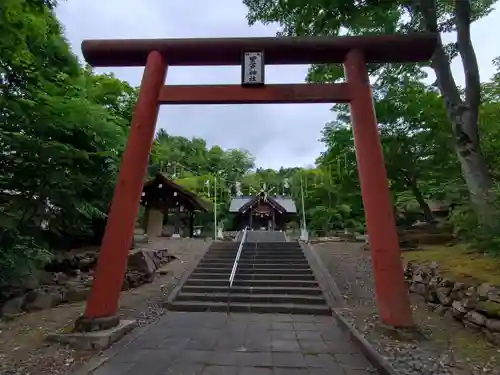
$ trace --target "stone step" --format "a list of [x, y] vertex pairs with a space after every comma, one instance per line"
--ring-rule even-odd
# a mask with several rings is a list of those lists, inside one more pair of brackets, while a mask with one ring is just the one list
[[[304, 252], [300, 248], [294, 249], [271, 249], [253, 248], [249, 248], [243, 247], [242, 250], [243, 253], [272, 253], [276, 252], [287, 253], [300, 253]], [[233, 249], [212, 249], [208, 250], [211, 252], [215, 251], [223, 253], [225, 252], [228, 253], [236, 251], [240, 248], [238, 247], [237, 247]]]
[[[302, 260], [288, 260], [290, 261], [281, 260], [273, 262], [272, 260], [267, 261], [263, 260], [256, 261], [254, 262], [243, 259], [238, 260], [238, 266], [246, 266], [251, 267], [253, 266], [258, 267], [265, 266], [273, 264], [277, 264], [289, 266], [292, 268], [296, 265], [301, 266], [305, 265], [309, 268], [309, 264], [306, 259]], [[229, 261], [222, 259], [202, 259], [198, 265], [214, 264], [227, 265], [233, 266], [234, 260]]]
[[[262, 257], [248, 257], [240, 257], [239, 261], [255, 262], [264, 261], [268, 262], [270, 261], [274, 261], [279, 264], [281, 261], [307, 261], [306, 257], [282, 257], [278, 256]], [[234, 262], [235, 257], [210, 256], [209, 256], [205, 256], [202, 260], [211, 260], [230, 261]]]
[[300, 248], [300, 244], [297, 242], [245, 242], [244, 245], [245, 246], [257, 248]]
[[204, 311], [223, 312], [228, 312], [275, 313], [294, 314], [317, 315], [331, 315], [330, 309], [325, 305], [312, 305], [290, 304], [267, 304], [263, 303], [257, 304], [241, 303], [207, 302], [176, 301], [166, 306], [168, 309], [174, 311], [187, 311], [200, 312]]
[[[260, 253], [242, 251], [239, 257], [253, 257], [251, 258], [260, 257], [304, 257], [304, 254], [301, 252], [282, 252], [278, 251], [272, 252], [258, 252]], [[206, 256], [233, 257], [237, 255], [237, 252], [207, 252]]]
[[[292, 269], [297, 270], [310, 269], [309, 263], [305, 262], [302, 264], [294, 264], [272, 263], [253, 264], [251, 263], [242, 263], [238, 262], [238, 269], [257, 269], [261, 268], [282, 269]], [[212, 268], [227, 269], [231, 270], [234, 264], [234, 262], [219, 263], [215, 262], [200, 262], [197, 268]]]
[[[238, 274], [235, 276], [235, 280], [267, 280], [271, 281], [276, 280], [315, 280], [314, 275], [312, 274], [305, 275], [301, 274], [289, 273], [280, 273], [258, 274], [254, 273], [252, 274]], [[195, 278], [214, 279], [227, 279], [231, 273], [210, 273], [196, 270], [190, 275]]]
[[198, 269], [195, 269], [191, 275], [189, 276], [193, 278], [204, 279], [215, 279], [228, 280], [230, 273], [230, 271], [226, 273], [209, 273], [201, 271], [198, 271]]
[[[290, 274], [290, 275], [303, 274], [312, 275], [312, 271], [309, 269], [304, 269], [270, 268], [244, 268], [238, 267], [236, 270], [236, 274]], [[194, 272], [219, 273], [231, 273], [233, 267], [222, 268], [212, 267], [198, 266]]]
[[211, 292], [222, 293], [228, 293], [230, 292], [240, 294], [281, 294], [304, 295], [322, 295], [322, 290], [318, 287], [293, 287], [259, 286], [253, 287], [235, 286], [234, 283], [231, 289], [228, 285], [222, 286], [208, 286], [186, 285], [182, 288], [182, 292], [197, 293], [207, 293]]
[[[250, 259], [259, 258], [305, 258], [303, 253], [292, 253], [294, 254], [286, 253], [274, 252], [272, 253], [241, 253], [240, 258], [252, 258]], [[204, 256], [212, 258], [214, 257], [223, 258], [230, 258], [234, 259], [238, 253], [234, 252], [235, 253], [208, 253]]]
[[259, 274], [253, 273], [255, 274], [238, 274], [235, 276], [235, 280], [270, 280], [268, 281], [277, 280], [315, 280], [314, 274], [306, 275], [299, 274], [291, 273], [293, 274], [283, 273], [263, 274]]
[[245, 293], [241, 294], [237, 293], [193, 293], [181, 291], [177, 296], [176, 301], [200, 301], [219, 302], [242, 303], [246, 303], [257, 304], [262, 303], [285, 304], [301, 304], [324, 305], [325, 303], [323, 296], [296, 295], [284, 294], [254, 294]]
[[[313, 280], [243, 280], [239, 280], [235, 279], [233, 282], [233, 287], [293, 287], [291, 288], [300, 287], [318, 287], [317, 281]], [[198, 277], [190, 277], [184, 285], [201, 286], [228, 286], [229, 282], [228, 278], [212, 279], [205, 279]]]

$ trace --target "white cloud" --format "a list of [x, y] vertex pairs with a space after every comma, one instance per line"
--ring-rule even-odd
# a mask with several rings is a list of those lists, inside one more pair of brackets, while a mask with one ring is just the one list
[[[218, 144], [225, 148], [246, 148], [256, 156], [258, 165], [267, 167], [310, 165], [324, 148], [318, 140], [324, 124], [334, 117], [328, 104], [302, 105], [232, 105], [210, 106], [163, 106], [160, 112], [158, 127], [164, 128], [170, 133], [189, 137], [196, 136], [205, 138], [210, 145]], [[276, 25], [248, 27], [246, 19], [246, 7], [238, 0], [214, 0], [210, 1], [190, 0], [177, 1], [159, 0], [69, 0], [60, 4], [57, 14], [65, 27], [67, 37], [74, 51], [81, 57], [80, 44], [83, 39], [123, 38], [226, 37], [275, 36]], [[240, 71], [238, 67], [175, 67], [169, 69], [167, 82], [171, 84], [208, 84], [239, 83]], [[500, 11], [495, 11], [491, 15], [475, 24], [472, 29], [473, 39], [480, 64], [483, 79], [489, 78], [494, 73], [490, 61], [500, 53], [487, 35], [500, 21]], [[303, 83], [307, 70], [306, 66], [274, 66], [266, 68], [266, 81], [276, 83]], [[140, 84], [142, 68], [111, 68], [98, 70], [112, 73], [134, 85]], [[460, 62], [455, 60], [453, 67], [458, 83], [463, 83]]]

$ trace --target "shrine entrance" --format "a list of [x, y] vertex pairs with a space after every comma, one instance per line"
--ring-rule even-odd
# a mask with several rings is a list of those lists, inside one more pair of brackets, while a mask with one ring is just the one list
[[[195, 39], [115, 40], [85, 40], [82, 45], [83, 55], [91, 66], [145, 66], [137, 104], [133, 115], [129, 138], [123, 157], [91, 290], [84, 314], [78, 321], [75, 328], [82, 331], [94, 329], [98, 325], [102, 330], [118, 324], [117, 307], [132, 236], [160, 104], [328, 103], [350, 103], [351, 114], [358, 169], [375, 280], [379, 313], [383, 324], [405, 327], [413, 325], [407, 288], [404, 281], [397, 235], [367, 69], [366, 64], [419, 62], [430, 60], [438, 41], [437, 34], [424, 34], [345, 37], [295, 37]], [[324, 84], [264, 84], [264, 66], [273, 64], [344, 64], [346, 83]], [[164, 85], [168, 66], [216, 66], [243, 65], [241, 85], [173, 86]]]

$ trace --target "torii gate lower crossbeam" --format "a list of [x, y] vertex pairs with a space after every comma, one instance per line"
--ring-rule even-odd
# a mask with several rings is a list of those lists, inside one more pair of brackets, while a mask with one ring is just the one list
[[[263, 38], [229, 39], [117, 40], [83, 42], [83, 53], [92, 66], [145, 66], [141, 87], [109, 214], [93, 284], [83, 317], [78, 320], [75, 329], [81, 331], [111, 328], [118, 323], [117, 308], [141, 193], [160, 104], [292, 103], [348, 102], [350, 105], [357, 161], [376, 286], [376, 294], [381, 321], [385, 324], [400, 327], [407, 327], [413, 324], [407, 288], [405, 284], [395, 223], [366, 65], [371, 63], [424, 61], [430, 59], [437, 44], [437, 35], [425, 34], [358, 37]], [[164, 86], [167, 65], [241, 65], [242, 50], [263, 50], [267, 64], [343, 63], [348, 83], [317, 85], [272, 85], [248, 88], [237, 86]]]

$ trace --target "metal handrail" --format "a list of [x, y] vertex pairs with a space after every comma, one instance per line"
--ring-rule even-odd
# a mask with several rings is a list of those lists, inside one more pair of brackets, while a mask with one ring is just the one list
[[248, 227], [245, 227], [242, 236], [238, 250], [229, 279], [229, 287], [231, 288], [233, 283], [238, 264], [242, 251], [244, 242], [245, 242], [247, 234], [247, 231]]

